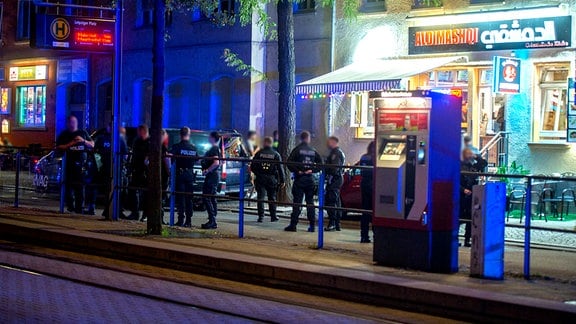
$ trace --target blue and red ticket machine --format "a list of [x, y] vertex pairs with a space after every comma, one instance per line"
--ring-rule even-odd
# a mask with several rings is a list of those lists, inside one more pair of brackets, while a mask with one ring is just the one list
[[458, 271], [458, 226], [461, 132], [461, 97], [456, 95], [425, 91], [400, 92], [382, 93], [382, 98], [374, 99], [376, 132], [376, 144], [374, 178], [374, 212], [373, 216], [374, 236], [374, 261], [382, 265], [415, 269], [433, 272], [451, 273]]

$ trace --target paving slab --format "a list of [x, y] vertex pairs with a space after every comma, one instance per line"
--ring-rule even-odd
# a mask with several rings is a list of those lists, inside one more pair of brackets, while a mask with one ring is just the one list
[[[69, 243], [91, 245], [97, 245], [104, 250], [167, 260], [182, 267], [194, 265], [218, 270], [221, 275], [227, 271], [236, 272], [236, 276], [259, 276], [268, 284], [287, 283], [297, 286], [306, 280], [316, 293], [330, 290], [390, 299], [400, 302], [425, 305], [432, 299], [445, 302], [447, 308], [457, 307], [474, 312], [488, 312], [494, 314], [504, 314], [516, 309], [521, 319], [530, 309], [543, 308], [552, 309], [549, 314], [565, 311], [576, 312], [576, 308], [560, 303], [567, 300], [576, 299], [576, 289], [570, 278], [575, 274], [567, 269], [557, 273], [567, 275], [565, 279], [523, 281], [510, 273], [505, 281], [499, 282], [469, 278], [465, 272], [465, 265], [461, 274], [449, 275], [431, 274], [414, 271], [374, 266], [371, 261], [371, 247], [354, 242], [355, 233], [327, 233], [327, 249], [319, 250], [313, 248], [314, 235], [307, 233], [285, 233], [276, 228], [283, 226], [275, 223], [247, 224], [247, 238], [239, 239], [233, 237], [237, 229], [233, 219], [222, 219], [218, 231], [188, 230], [173, 230], [166, 233], [166, 237], [144, 237], [144, 224], [137, 222], [102, 222], [93, 217], [58, 215], [46, 212], [4, 208], [0, 213], [4, 215], [0, 220], [5, 229], [8, 225], [13, 235], [18, 227], [36, 231], [36, 238], [44, 240], [53, 238], [61, 244]], [[573, 254], [553, 255], [555, 259], [570, 261]], [[195, 224], [204, 221], [197, 218]], [[464, 252], [461, 259], [466, 257]]]

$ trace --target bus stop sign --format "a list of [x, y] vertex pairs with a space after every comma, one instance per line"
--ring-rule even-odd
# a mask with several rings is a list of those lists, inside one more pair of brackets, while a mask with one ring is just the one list
[[53, 49], [77, 51], [98, 52], [111, 52], [114, 48], [114, 35], [115, 21], [111, 19], [107, 19], [80, 17], [62, 16], [37, 13], [32, 21], [33, 25], [31, 31], [30, 46], [37, 48]]

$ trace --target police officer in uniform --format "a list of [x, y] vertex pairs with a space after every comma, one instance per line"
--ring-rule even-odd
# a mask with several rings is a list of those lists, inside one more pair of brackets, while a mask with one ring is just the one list
[[[335, 167], [326, 167], [326, 174], [325, 201], [325, 206], [337, 207], [341, 207], [340, 190], [343, 183], [343, 166], [345, 162], [345, 156], [343, 152], [339, 147], [339, 139], [334, 136], [330, 136], [327, 142], [327, 146], [331, 150], [326, 160], [326, 165], [332, 165]], [[340, 225], [341, 215], [342, 214], [340, 210], [328, 209], [327, 211], [329, 218], [329, 223], [325, 230], [328, 231], [340, 231], [341, 229]]]
[[[149, 131], [148, 126], [143, 124], [137, 127], [138, 138], [134, 142], [132, 151], [133, 151], [131, 162], [131, 178], [130, 187], [142, 188], [144, 189], [131, 189], [130, 193], [132, 204], [132, 210], [128, 219], [135, 220], [139, 220], [139, 213], [143, 204], [146, 199], [145, 188], [147, 186], [148, 176], [148, 166], [149, 160], [148, 160], [150, 145]], [[144, 216], [141, 221], [145, 220]]]
[[[100, 155], [102, 167], [100, 167], [99, 174], [100, 184], [105, 194], [106, 204], [102, 215], [106, 219], [110, 219], [109, 214], [109, 209], [112, 199], [111, 183], [112, 179], [112, 158], [113, 160], [111, 125], [107, 125], [109, 126], [96, 138], [94, 152]], [[121, 160], [123, 160], [127, 152], [127, 145], [123, 137], [120, 136], [119, 149], [119, 153], [122, 155]]]
[[193, 215], [193, 199], [192, 195], [195, 178], [194, 169], [194, 165], [196, 161], [197, 153], [196, 146], [190, 142], [190, 130], [187, 126], [180, 129], [180, 135], [181, 141], [173, 146], [171, 152], [174, 156], [176, 172], [175, 182], [175, 188], [177, 192], [188, 193], [190, 194], [177, 194], [176, 199], [178, 211], [178, 218], [176, 226], [191, 227], [191, 219]]
[[[78, 121], [75, 116], [71, 115], [67, 118], [67, 129], [62, 132], [58, 137], [56, 141], [56, 149], [61, 152], [66, 152], [65, 178], [66, 180], [66, 201], [68, 211], [83, 214], [84, 196], [84, 185], [88, 184], [87, 181], [90, 177], [89, 172], [91, 168], [89, 161], [89, 150], [94, 147], [94, 142], [88, 133], [84, 130], [78, 129]], [[93, 206], [91, 206], [92, 210], [91, 212], [94, 213]]]
[[[287, 162], [295, 162], [303, 164], [289, 164], [288, 168], [294, 175], [294, 181], [292, 189], [293, 203], [301, 204], [304, 198], [307, 205], [307, 216], [309, 223], [308, 232], [314, 232], [315, 228], [315, 216], [314, 197], [318, 184], [315, 174], [321, 170], [317, 165], [322, 163], [322, 158], [314, 148], [310, 146], [311, 137], [309, 132], [305, 131], [300, 134], [301, 143], [291, 152]], [[298, 220], [301, 212], [301, 206], [293, 206], [290, 224], [283, 230], [293, 232], [297, 231]]]
[[[361, 185], [362, 209], [367, 210], [373, 210], [373, 205], [372, 201], [373, 193], [373, 169], [365, 168], [360, 171], [362, 176]], [[362, 213], [360, 222], [361, 232], [361, 243], [370, 243], [369, 228], [372, 217], [372, 213]], [[370, 167], [374, 167], [375, 145], [373, 140], [368, 146], [367, 151], [361, 158], [358, 164], [359, 166]]]
[[263, 148], [254, 155], [251, 165], [251, 169], [256, 177], [255, 181], [258, 203], [258, 222], [262, 223], [264, 215], [264, 205], [263, 201], [266, 194], [269, 202], [269, 210], [272, 222], [278, 221], [276, 214], [276, 206], [274, 202], [277, 200], [277, 192], [279, 187], [284, 186], [284, 173], [280, 164], [267, 162], [265, 161], [281, 162], [281, 157], [279, 153], [273, 149], [273, 140], [270, 136], [263, 139]]
[[212, 147], [206, 152], [205, 157], [201, 163], [202, 173], [205, 177], [203, 188], [203, 194], [212, 196], [203, 198], [208, 215], [208, 222], [201, 225], [202, 229], [216, 229], [217, 227], [216, 219], [217, 213], [217, 202], [215, 197], [220, 177], [219, 173], [220, 161], [217, 159], [221, 157], [219, 145], [220, 135], [216, 132], [212, 132], [209, 137], [209, 141]]

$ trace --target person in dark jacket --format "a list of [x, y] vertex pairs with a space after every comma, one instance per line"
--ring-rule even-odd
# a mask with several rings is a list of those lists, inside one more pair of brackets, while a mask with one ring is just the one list
[[[293, 203], [298, 204], [302, 204], [304, 197], [307, 205], [307, 216], [309, 223], [308, 232], [315, 232], [315, 216], [314, 197], [318, 184], [315, 174], [320, 172], [319, 164], [322, 164], [322, 158], [314, 148], [310, 146], [311, 136], [309, 132], [305, 131], [300, 134], [301, 143], [294, 148], [287, 161], [299, 164], [289, 164], [288, 169], [294, 174], [294, 181], [292, 189]], [[301, 206], [293, 206], [290, 224], [283, 230], [293, 232], [297, 231], [297, 225], [301, 210]]]
[[[148, 183], [149, 169], [148, 170], [150, 143], [149, 130], [148, 126], [143, 124], [137, 127], [138, 138], [134, 142], [132, 149], [131, 166], [131, 177], [130, 186], [135, 188], [130, 190], [131, 202], [131, 213], [128, 219], [134, 220], [138, 220], [140, 217], [139, 213], [143, 206], [143, 203], [146, 199], [146, 188]], [[145, 217], [142, 217], [141, 221], [144, 221]]]
[[[326, 174], [325, 201], [325, 206], [341, 208], [340, 191], [343, 181], [343, 167], [345, 163], [345, 156], [343, 152], [339, 147], [339, 139], [334, 136], [330, 136], [327, 142], [327, 145], [330, 151], [326, 161], [326, 165], [333, 165], [333, 167], [326, 167]], [[329, 223], [325, 230], [328, 231], [341, 231], [340, 221], [342, 212], [340, 210], [328, 209], [327, 213], [329, 217]]]
[[190, 142], [190, 130], [187, 126], [180, 129], [180, 135], [181, 141], [173, 146], [171, 152], [174, 157], [176, 173], [175, 180], [175, 191], [180, 193], [176, 195], [176, 199], [178, 211], [178, 218], [176, 226], [191, 227], [191, 219], [193, 215], [193, 199], [192, 195], [193, 191], [193, 187], [195, 179], [194, 166], [197, 156], [197, 150], [195, 145]]
[[216, 219], [217, 215], [217, 202], [215, 197], [220, 179], [219, 169], [220, 165], [221, 151], [219, 147], [220, 135], [216, 132], [212, 132], [209, 137], [209, 141], [212, 147], [205, 153], [205, 158], [201, 161], [202, 173], [205, 177], [203, 185], [203, 194], [211, 196], [203, 198], [208, 215], [208, 222], [201, 226], [202, 229], [216, 229], [217, 227]]
[[[112, 168], [113, 154], [112, 131], [111, 133], [112, 126], [110, 123], [107, 128], [96, 138], [94, 152], [100, 155], [102, 165], [99, 171], [100, 185], [105, 195], [106, 204], [102, 215], [106, 219], [110, 219], [109, 211], [112, 200]], [[120, 136], [119, 148], [119, 152], [121, 155], [121, 161], [123, 161], [127, 151], [127, 145], [124, 138]]]
[[251, 169], [255, 176], [255, 184], [258, 202], [257, 204], [258, 210], [258, 222], [262, 222], [264, 215], [264, 204], [263, 200], [267, 196], [269, 203], [269, 210], [272, 222], [278, 221], [276, 214], [276, 203], [278, 188], [284, 186], [285, 179], [282, 167], [278, 162], [282, 161], [280, 154], [273, 148], [273, 140], [270, 136], [263, 139], [263, 148], [254, 155], [251, 165]]
[[[360, 171], [362, 176], [361, 183], [362, 209], [367, 210], [373, 210], [373, 174], [374, 170], [366, 168]], [[361, 231], [361, 243], [370, 243], [369, 228], [372, 218], [372, 214], [366, 212], [361, 215], [360, 225]], [[367, 152], [363, 155], [358, 163], [359, 166], [368, 167], [374, 167], [375, 144], [373, 140], [367, 147]]]
[[84, 190], [86, 186], [91, 184], [90, 181], [93, 175], [88, 173], [93, 170], [90, 166], [90, 151], [94, 146], [94, 142], [88, 133], [84, 130], [78, 128], [78, 120], [75, 116], [71, 115], [67, 118], [66, 130], [59, 134], [56, 141], [56, 150], [63, 154], [66, 151], [66, 162], [64, 168], [66, 183], [66, 203], [69, 212], [94, 214], [94, 209], [93, 202], [88, 202], [88, 210], [84, 212], [85, 195]]
[[[465, 223], [465, 235], [464, 246], [469, 247], [471, 246], [471, 225], [472, 203], [472, 187], [478, 183], [478, 175], [461, 174], [460, 185], [460, 224]], [[462, 152], [461, 172], [483, 172], [488, 163], [478, 155], [474, 154], [470, 148], [465, 148]]]

